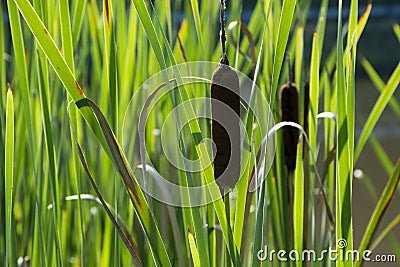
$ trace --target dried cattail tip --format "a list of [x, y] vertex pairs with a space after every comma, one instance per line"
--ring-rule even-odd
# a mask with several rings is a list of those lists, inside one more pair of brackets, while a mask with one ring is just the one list
[[215, 145], [213, 148], [214, 160], [214, 175], [217, 182], [221, 189], [226, 189], [233, 188], [239, 179], [240, 175], [240, 158], [241, 154], [240, 135], [240, 102], [239, 81], [238, 76], [235, 70], [226, 65], [220, 64], [213, 74], [211, 81], [211, 115], [212, 119], [211, 124], [212, 139]]
[[[293, 122], [298, 123], [298, 92], [295, 84], [291, 82], [281, 87], [281, 113], [282, 121], [289, 121]], [[284, 127], [283, 130], [284, 154], [285, 158], [285, 162], [288, 172], [291, 173], [294, 171], [296, 164], [296, 156], [299, 133], [297, 129], [292, 127]]]

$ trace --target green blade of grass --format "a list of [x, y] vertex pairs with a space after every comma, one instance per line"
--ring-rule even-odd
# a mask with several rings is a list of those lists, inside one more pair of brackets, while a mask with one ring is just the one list
[[[237, 185], [238, 194], [237, 198], [236, 209], [236, 213], [234, 225], [234, 238], [240, 252], [242, 237], [242, 232], [244, 220], [246, 203], [248, 192], [249, 179], [251, 164], [248, 165], [245, 176], [240, 179]], [[263, 41], [262, 39], [260, 50], [257, 59], [254, 72], [254, 78], [252, 86], [251, 102], [254, 103], [255, 94], [254, 92], [256, 84], [257, 79], [259, 75], [260, 66], [261, 62], [261, 57], [263, 53]], [[246, 120], [246, 130], [248, 138], [246, 141], [249, 145], [252, 143], [251, 137], [253, 133], [251, 133], [255, 117], [252, 110], [250, 110], [247, 115]], [[249, 157], [252, 157], [251, 153], [249, 153]], [[250, 42], [251, 46], [253, 44]], [[254, 49], [253, 47], [250, 49]]]
[[[302, 161], [303, 153], [303, 141], [298, 143], [297, 149], [296, 166], [294, 175], [295, 177], [294, 184], [295, 182], [294, 191], [294, 212], [293, 216], [294, 234], [294, 249], [299, 252], [303, 250], [304, 228], [303, 221], [304, 223], [304, 213], [308, 211], [304, 211], [304, 197], [305, 191], [304, 184], [304, 180], [303, 159]], [[302, 267], [302, 261], [298, 261], [296, 265]]]
[[6, 120], [5, 143], [5, 216], [6, 214], [5, 223], [5, 242], [6, 240], [5, 255], [6, 257], [4, 262], [6, 266], [16, 266], [16, 255], [14, 249], [16, 240], [12, 231], [13, 211], [13, 201], [15, 192], [14, 187], [14, 177], [13, 173], [14, 163], [14, 142], [15, 138], [14, 133], [14, 108], [13, 97], [10, 86], [9, 84], [8, 86], [6, 102]]
[[[352, 190], [352, 177], [354, 161], [355, 116], [355, 69], [357, 49], [358, 38], [357, 29], [358, 7], [358, 0], [352, 0], [350, 4], [349, 22], [347, 37], [347, 49], [349, 52], [345, 55], [344, 62], [345, 60], [346, 80], [346, 85], [347, 97], [346, 101], [347, 107], [347, 117], [348, 139], [349, 164], [350, 184], [349, 183], [350, 191], [350, 200], [351, 202]], [[347, 239], [348, 244], [346, 248], [351, 249], [353, 248], [352, 232], [350, 228], [349, 235]]]
[[49, 162], [49, 168], [50, 182], [52, 190], [52, 200], [55, 206], [53, 213], [54, 217], [55, 226], [57, 230], [55, 234], [57, 235], [55, 239], [56, 243], [58, 261], [63, 265], [62, 261], [63, 261], [61, 236], [60, 229], [61, 231], [60, 210], [60, 201], [59, 197], [60, 195], [58, 174], [57, 173], [55, 149], [52, 132], [51, 125], [49, 102], [45, 86], [45, 78], [47, 75], [43, 72], [40, 60], [37, 64], [38, 77], [39, 81], [40, 99], [42, 111], [43, 123], [44, 130], [45, 134], [45, 139], [47, 151], [47, 155]]
[[73, 47], [75, 47], [76, 49], [79, 40], [79, 36], [81, 32], [82, 25], [84, 20], [84, 14], [86, 10], [87, 2], [87, 0], [76, 0], [75, 2], [74, 0], [73, 18], [72, 31], [73, 35], [72, 37], [73, 43]]
[[[4, 23], [3, 19], [1, 20], [0, 21], [0, 55], [4, 55], [5, 51], [5, 40], [6, 40], [4, 28]], [[5, 83], [6, 85], [6, 77], [5, 60], [4, 58], [0, 58], [0, 84], [4, 85]], [[0, 109], [1, 111], [5, 110], [5, 100], [4, 95], [0, 94]], [[2, 143], [4, 139], [2, 138], [4, 133], [1, 130], [0, 135], [0, 139]], [[0, 14], [3, 14], [3, 8], [1, 4], [0, 7]], [[0, 125], [4, 125], [1, 123], [4, 123], [3, 118], [0, 118]], [[0, 165], [1, 168], [3, 163], [3, 161]]]
[[[200, 19], [198, 1], [196, 0], [190, 0], [191, 9], [193, 14], [195, 25], [197, 37], [199, 41], [200, 49], [202, 53], [203, 54], [204, 54], [202, 36], [202, 32]], [[198, 59], [201, 60], [201, 58]]]
[[[117, 58], [115, 46], [115, 35], [114, 18], [112, 2], [109, 0], [103, 0], [103, 17], [104, 25], [103, 23], [104, 46], [104, 59], [103, 68], [104, 82], [109, 92], [109, 101], [106, 100], [108, 98], [108, 94], [102, 94], [103, 99], [108, 102], [110, 108], [111, 122], [112, 129], [118, 136], [118, 98], [117, 75]], [[118, 217], [119, 210], [118, 199], [120, 185], [119, 184], [119, 179], [113, 179], [114, 183], [114, 204], [117, 216]], [[119, 247], [118, 232], [114, 230], [114, 242], [112, 247], [114, 255], [119, 255]], [[120, 266], [120, 257], [114, 257], [114, 266]]]
[[[31, 102], [31, 90], [28, 80], [28, 70], [30, 66], [26, 63], [24, 39], [20, 19], [20, 15], [14, 1], [7, 1], [8, 11], [10, 21], [11, 33], [13, 44], [13, 48], [15, 56], [15, 61], [18, 73], [21, 95], [23, 106], [23, 112], [26, 125], [26, 130], [28, 137], [28, 143], [29, 153], [32, 164], [32, 169], [34, 177], [34, 184], [36, 193], [37, 201], [35, 201], [36, 209], [36, 217], [40, 217], [40, 203], [44, 199], [38, 198], [41, 189], [38, 186], [38, 177], [36, 173], [35, 154], [35, 130], [33, 122], [35, 121], [33, 116]], [[40, 221], [40, 218], [37, 220], [39, 233], [36, 235], [42, 235], [42, 229]], [[40, 255], [44, 255], [44, 243], [40, 242]], [[58, 242], [56, 238], [54, 242]]]
[[[310, 72], [309, 97], [309, 103], [308, 116], [308, 132], [310, 143], [309, 158], [317, 157], [317, 137], [318, 127], [317, 118], [319, 102], [320, 90], [320, 79], [319, 75], [320, 67], [320, 54], [318, 37], [318, 33], [314, 31], [312, 46]], [[311, 227], [315, 224], [314, 197], [312, 197], [316, 181], [316, 171], [317, 165], [312, 161], [310, 161], [309, 174], [309, 179], [307, 184], [306, 193], [311, 197], [308, 197], [308, 203], [305, 204], [308, 206], [307, 214], [308, 212], [307, 218]], [[311, 247], [315, 247], [316, 243], [314, 238], [311, 238]]]
[[295, 83], [301, 88], [299, 91], [299, 115], [300, 113], [299, 119], [299, 123], [300, 125], [304, 125], [304, 118], [303, 114], [307, 115], [308, 111], [305, 111], [304, 103], [304, 99], [305, 95], [303, 88], [302, 90], [303, 79], [302, 75], [303, 61], [304, 39], [304, 27], [300, 25], [297, 29], [296, 34], [296, 40], [295, 61]]
[[[347, 99], [345, 81], [345, 70], [343, 56], [344, 52], [343, 47], [342, 18], [342, 0], [339, 0], [338, 7], [339, 12], [338, 17], [337, 32], [337, 55], [336, 59], [337, 68], [336, 73], [337, 101], [337, 125], [336, 129], [337, 133], [337, 157], [336, 199], [336, 241], [344, 238], [349, 245], [344, 250], [352, 249], [352, 231], [351, 186], [350, 159], [350, 155], [347, 111]], [[337, 267], [344, 266], [348, 266], [352, 262], [339, 260], [335, 263]]]
[[[366, 57], [362, 56], [358, 59], [360, 60], [361, 64], [368, 75], [370, 79], [378, 90], [379, 92], [383, 91], [385, 87], [385, 83], [379, 75], [375, 69]], [[389, 104], [393, 111], [397, 116], [400, 120], [400, 105], [396, 98], [391, 98]]]
[[[59, 7], [61, 30], [61, 37], [63, 54], [68, 65], [72, 72], [75, 73], [75, 69], [73, 49], [73, 39], [79, 32], [80, 25], [77, 26], [76, 32], [74, 32], [74, 36], [72, 36], [70, 21], [70, 17], [68, 1], [64, 0], [61, 0]], [[70, 108], [71, 119], [70, 134], [72, 149], [73, 166], [75, 178], [76, 193], [80, 196], [81, 187], [79, 165], [79, 160], [78, 153], [75, 146], [73, 145], [73, 129], [78, 129], [78, 123], [77, 110], [76, 105]], [[80, 233], [80, 237], [81, 265], [85, 267], [85, 252], [83, 219], [83, 212], [80, 198], [78, 198], [78, 209], [79, 211], [77, 216], [78, 224], [78, 230]], [[40, 50], [40, 60], [45, 66], [46, 71], [47, 69], [47, 61], [45, 61], [45, 56], [42, 50]], [[83, 20], [78, 16], [83, 15], [83, 11], [75, 10], [76, 17], [74, 21], [79, 20]], [[87, 1], [74, 1], [79, 2], [85, 5]], [[48, 88], [46, 88], [49, 96], [50, 94]], [[68, 96], [68, 102], [72, 99]], [[77, 5], [77, 7], [84, 8], [80, 5]]]
[[167, 65], [165, 61], [164, 55], [158, 38], [153, 24], [146, 6], [144, 1], [142, 0], [132, 0], [133, 4], [134, 4], [137, 11], [137, 13], [140, 19], [145, 30], [146, 34], [155, 53], [157, 60], [160, 65], [161, 69], [165, 69]]
[[[368, 248], [371, 242], [373, 236], [377, 228], [377, 227], [381, 220], [393, 197], [400, 179], [400, 159], [396, 165], [390, 178], [374, 210], [368, 225], [366, 229], [359, 247], [358, 251], [362, 253]], [[355, 265], [357, 267], [361, 266], [362, 260], [356, 262]]]
[[[313, 38], [312, 52], [311, 59], [310, 71], [311, 71], [310, 75], [309, 108], [308, 118], [309, 130], [309, 136], [311, 148], [311, 151], [317, 151], [316, 146], [317, 148], [317, 120], [319, 97], [320, 83], [319, 72], [320, 64], [320, 60], [318, 44], [318, 37], [317, 32], [315, 32]], [[313, 182], [310, 187], [313, 188]]]
[[188, 230], [188, 236], [190, 248], [191, 253], [193, 261], [193, 263], [195, 267], [199, 267], [201, 266], [200, 262], [200, 258], [196, 245], [193, 234], [191, 233], [189, 229]]
[[[392, 248], [393, 252], [397, 254], [398, 256], [400, 253], [400, 247], [399, 242], [394, 236], [391, 232], [391, 228], [395, 226], [397, 219], [396, 217], [382, 232], [379, 237], [377, 237], [372, 245], [371, 244], [370, 250], [374, 251], [376, 247], [383, 239], [383, 238], [387, 236], [387, 240], [390, 245]], [[360, 170], [362, 172], [358, 176], [362, 183], [365, 187], [368, 193], [368, 194], [373, 202], [377, 202], [378, 201], [378, 197], [375, 186], [372, 182], [371, 179]], [[391, 173], [394, 169], [394, 166], [389, 172], [388, 176], [390, 177]]]
[[11, 35], [13, 43], [13, 47], [18, 74], [22, 100], [24, 104], [23, 106], [23, 110], [27, 128], [29, 144], [31, 158], [34, 162], [34, 142], [35, 138], [34, 133], [32, 122], [30, 95], [30, 89], [28, 79], [27, 66], [25, 56], [25, 50], [19, 15], [18, 10], [15, 4], [12, 0], [7, 1], [8, 8], [8, 12], [10, 21]]
[[386, 226], [382, 232], [375, 240], [370, 247], [371, 251], [374, 251], [379, 244], [384, 240], [384, 238], [390, 234], [394, 228], [400, 224], [400, 215], [398, 215]]
[[272, 80], [271, 90], [272, 92], [272, 98], [271, 103], [274, 103], [276, 93], [282, 66], [290, 31], [295, 7], [297, 0], [284, 0], [282, 10], [279, 21], [279, 25], [278, 34], [275, 47], [276, 49], [274, 57]]
[[318, 40], [319, 54], [320, 58], [322, 56], [323, 46], [324, 41], [326, 24], [328, 7], [329, 0], [323, 0], [321, 3], [318, 21], [317, 28]]
[[378, 120], [392, 97], [400, 82], [400, 62], [394, 71], [391, 76], [380, 96], [374, 106], [368, 118], [364, 125], [357, 143], [355, 154], [355, 162], [359, 157], [362, 150]]
[[[263, 224], [264, 218], [264, 210], [266, 186], [267, 183], [264, 180], [260, 186], [260, 194], [259, 201], [256, 202], [257, 207], [256, 208], [256, 222], [254, 236], [254, 245], [252, 262], [252, 266], [254, 267], [261, 266], [261, 262], [258, 258], [258, 255], [259, 249], [262, 249]], [[269, 180], [269, 177], [265, 178]], [[257, 171], [255, 174], [258, 175]]]
[[75, 73], [74, 69], [73, 46], [72, 37], [69, 8], [68, 1], [69, 0], [61, 0], [59, 5], [60, 19], [61, 27], [62, 47], [62, 51], [66, 62], [71, 70], [72, 73]]
[[[4, 122], [5, 124], [3, 113], [4, 115], [6, 98], [3, 93], [0, 93], [0, 115], [1, 113], [0, 120], [0, 147], [5, 147], [5, 139]], [[0, 23], [0, 55], [4, 55], [5, 38], [4, 31], [4, 22], [1, 18]], [[0, 84], [2, 85], [6, 84], [6, 80], [5, 75], [6, 75], [5, 66], [5, 60], [2, 58], [0, 58]], [[0, 169], [3, 170], [5, 169], [5, 151], [2, 149], [0, 149]], [[5, 248], [5, 224], [4, 222], [0, 229], [1, 234], [0, 235], [0, 242]], [[0, 216], [5, 217], [5, 206], [0, 205]], [[4, 259], [6, 256], [4, 251], [0, 251], [0, 258]], [[1, 192], [4, 192], [4, 184], [0, 182], [0, 188]], [[1, 4], [0, 7], [0, 14], [3, 14], [3, 9]], [[2, 178], [3, 174], [0, 174]]]
[[375, 134], [371, 134], [369, 137], [369, 142], [382, 165], [388, 175], [390, 175], [391, 171], [393, 170], [394, 166], [391, 160], [386, 152], [382, 146], [379, 141], [374, 135]]

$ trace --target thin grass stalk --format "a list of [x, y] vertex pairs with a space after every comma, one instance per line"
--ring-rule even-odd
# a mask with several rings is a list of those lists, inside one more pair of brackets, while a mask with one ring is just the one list
[[[82, 21], [79, 24], [76, 20], [83, 20], [79, 18], [80, 14], [77, 14], [78, 10], [75, 10], [76, 17], [75, 18], [76, 27], [77, 32], [72, 36], [70, 19], [70, 15], [68, 1], [64, 0], [61, 0], [59, 6], [61, 28], [62, 52], [69, 67], [74, 74], [75, 72], [74, 56], [73, 54], [74, 40], [79, 32]], [[83, 220], [83, 211], [80, 197], [78, 197], [78, 214], [77, 218], [78, 222], [78, 231], [80, 234], [80, 261], [82, 266], [85, 266], [85, 247], [84, 243]], [[76, 147], [72, 145], [73, 170], [74, 170], [76, 193], [80, 196], [81, 189], [79, 159]], [[73, 129], [78, 129], [78, 123], [77, 110], [75, 106], [70, 108], [71, 120], [70, 132], [71, 144], [73, 144]], [[42, 64], [46, 64], [46, 70], [47, 68], [47, 61], [45, 61], [45, 56], [41, 49], [40, 58]], [[72, 99], [67, 95], [67, 100], [69, 103]], [[85, 6], [85, 1], [77, 1], [80, 2]], [[81, 15], [83, 15], [83, 11], [81, 11]], [[81, 5], [76, 5], [81, 8]]]
[[[108, 0], [103, 1], [103, 2], [104, 38], [104, 48], [105, 59], [104, 63], [105, 67], [104, 69], [105, 75], [104, 75], [107, 86], [109, 90], [110, 100], [111, 125], [113, 130], [117, 136], [119, 135], [118, 118], [119, 120], [118, 111], [119, 107], [118, 106], [119, 101], [117, 81], [117, 56], [115, 46], [115, 26], [112, 2]], [[113, 244], [114, 252], [114, 266], [120, 266], [119, 255], [119, 241], [118, 232], [114, 230], [114, 246]], [[118, 200], [120, 184], [118, 179], [114, 179], [114, 205], [117, 217], [118, 218], [119, 209]], [[111, 175], [115, 176], [115, 173]]]
[[[336, 230], [335, 228], [336, 239], [335, 243], [342, 239], [349, 243], [350, 247], [342, 249], [336, 244], [338, 246], [339, 252], [344, 253], [352, 247], [352, 230], [351, 195], [351, 178], [350, 168], [348, 130], [346, 89], [345, 84], [345, 69], [343, 61], [343, 56], [342, 23], [342, 1], [339, 0], [338, 6], [339, 14], [338, 18], [337, 51], [337, 68], [336, 72], [337, 100], [337, 149], [337, 163], [336, 196]], [[348, 266], [352, 262], [344, 261], [342, 257], [336, 264], [337, 267], [342, 266]]]
[[37, 69], [38, 73], [40, 96], [40, 99], [42, 110], [44, 133], [45, 131], [45, 139], [49, 164], [49, 169], [50, 183], [52, 190], [52, 194], [53, 202], [55, 207], [53, 213], [55, 225], [54, 224], [56, 237], [55, 236], [57, 261], [62, 267], [64, 258], [61, 239], [61, 227], [60, 204], [60, 200], [59, 198], [60, 194], [58, 178], [58, 174], [56, 168], [56, 157], [54, 147], [53, 135], [51, 129], [51, 122], [50, 115], [49, 100], [46, 93], [45, 82], [45, 77], [48, 77], [43, 71], [40, 60], [38, 63]]
[[[317, 118], [319, 101], [320, 79], [319, 73], [320, 67], [320, 58], [318, 44], [318, 34], [315, 32], [313, 36], [313, 41], [311, 59], [310, 73], [309, 96], [309, 106], [308, 117], [307, 121], [310, 144], [309, 159], [317, 158], [317, 137], [318, 127]], [[313, 193], [316, 182], [316, 169], [317, 167], [311, 159], [310, 164], [309, 189], [308, 188], [310, 197], [308, 202], [311, 213], [309, 218], [310, 222], [311, 228], [314, 228], [315, 222], [314, 198]], [[315, 235], [315, 231], [311, 230], [313, 234], [311, 238], [311, 247], [316, 249]]]
[[[0, 134], [0, 147], [5, 147], [5, 131], [3, 130], [5, 122], [3, 114], [4, 114], [6, 101], [6, 97], [4, 97], [4, 94], [0, 93], [0, 129], [1, 127]], [[5, 38], [4, 33], [4, 23], [3, 19], [0, 19], [0, 55], [4, 55]], [[0, 87], [6, 85], [5, 74], [5, 60], [2, 58], [0, 58]], [[6, 240], [5, 233], [6, 233], [5, 226], [5, 222], [1, 227], [0, 243], [6, 248]], [[0, 169], [5, 171], [5, 152], [2, 148], [0, 151]], [[0, 215], [2, 218], [6, 218], [5, 211], [5, 207], [2, 205], [0, 205]], [[0, 251], [0, 258], [5, 259], [6, 257], [6, 251]], [[1, 192], [5, 192], [3, 183], [0, 183], [0, 188]], [[3, 14], [3, 8], [0, 4], [0, 14]], [[3, 173], [1, 172], [0, 177], [3, 177]]]
[[[294, 174], [294, 184], [295, 182], [294, 191], [294, 212], [293, 216], [294, 234], [294, 249], [298, 252], [303, 251], [303, 243], [306, 236], [304, 236], [304, 215], [307, 215], [307, 211], [308, 210], [304, 209], [305, 203], [305, 193], [307, 193], [304, 187], [304, 176], [302, 160], [303, 156], [303, 150], [302, 152], [303, 146], [302, 141], [300, 141], [297, 148], [296, 167]], [[302, 261], [300, 260], [295, 265], [302, 267]]]
[[12, 267], [16, 266], [16, 256], [15, 245], [16, 241], [15, 236], [15, 229], [12, 228], [12, 223], [14, 222], [13, 201], [15, 193], [14, 186], [14, 177], [13, 173], [14, 163], [14, 149], [15, 145], [14, 126], [14, 108], [13, 97], [9, 83], [8, 85], [6, 101], [6, 113], [5, 148], [5, 182], [4, 186], [5, 192], [5, 245], [5, 258], [4, 262], [5, 266], [9, 266]]
[[87, 0], [77, 0], [73, 1], [73, 13], [72, 32], [73, 34], [72, 39], [72, 43], [74, 48], [77, 48], [78, 43], [82, 27], [84, 20], [84, 16], [85, 12], [87, 9]]

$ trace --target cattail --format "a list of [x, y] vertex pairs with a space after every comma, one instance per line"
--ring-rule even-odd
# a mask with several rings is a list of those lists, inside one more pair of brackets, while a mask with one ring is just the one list
[[225, 0], [220, 0], [220, 37], [222, 56], [219, 65], [212, 75], [210, 90], [211, 100], [211, 127], [212, 139], [215, 145], [213, 148], [213, 153], [215, 156], [213, 164], [214, 166], [214, 176], [221, 190], [227, 190], [234, 187], [240, 176], [240, 160], [241, 156], [240, 133], [240, 99], [239, 80], [236, 71], [229, 66], [229, 62], [227, 57], [225, 44], [226, 40], [225, 31]]
[[[298, 123], [298, 93], [295, 83], [289, 82], [281, 87], [281, 113], [282, 121], [289, 121], [293, 122]], [[283, 127], [283, 136], [284, 150], [285, 162], [287, 169], [289, 173], [293, 173], [296, 165], [296, 160], [297, 146], [299, 134], [298, 129], [291, 127]]]
[[220, 64], [213, 74], [211, 81], [211, 111], [212, 121], [211, 125], [212, 139], [215, 145], [213, 151], [215, 156], [214, 163], [214, 175], [220, 188], [226, 189], [233, 188], [239, 179], [240, 173], [240, 158], [241, 154], [240, 135], [240, 102], [239, 81], [238, 76], [235, 70], [224, 64]]
[[[298, 123], [298, 91], [296, 85], [292, 81], [289, 55], [287, 55], [288, 77], [288, 82], [280, 88], [281, 94], [281, 117], [282, 121], [286, 121]], [[283, 127], [283, 137], [284, 149], [285, 163], [289, 174], [293, 173], [296, 166], [297, 145], [298, 141], [299, 133], [297, 129], [293, 127]]]

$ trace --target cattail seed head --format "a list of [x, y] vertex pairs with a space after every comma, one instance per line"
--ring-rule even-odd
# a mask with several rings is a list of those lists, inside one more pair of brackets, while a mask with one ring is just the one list
[[241, 156], [240, 131], [240, 98], [239, 81], [238, 76], [235, 70], [226, 65], [220, 64], [213, 74], [211, 81], [210, 91], [211, 97], [211, 115], [212, 119], [211, 124], [212, 139], [215, 145], [213, 148], [214, 160], [214, 176], [220, 188], [226, 189], [233, 188], [239, 179], [240, 175], [240, 160]]
[[[293, 122], [298, 123], [298, 93], [297, 88], [295, 84], [290, 82], [281, 87], [281, 115], [282, 121], [289, 121]], [[284, 150], [285, 162], [288, 172], [291, 173], [294, 171], [296, 164], [296, 160], [297, 146], [299, 134], [298, 129], [291, 127], [284, 127], [282, 131], [283, 131], [283, 136]]]

